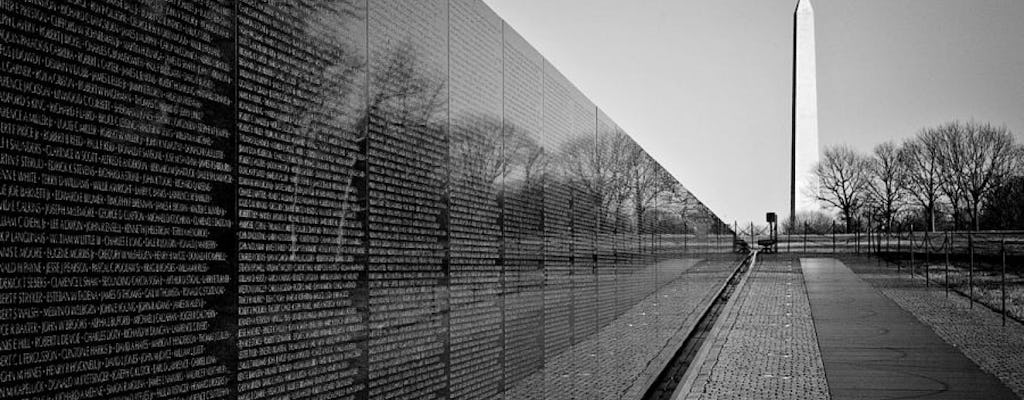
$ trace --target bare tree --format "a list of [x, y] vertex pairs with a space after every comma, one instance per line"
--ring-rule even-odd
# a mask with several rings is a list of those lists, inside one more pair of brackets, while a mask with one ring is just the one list
[[843, 145], [825, 148], [823, 157], [814, 168], [814, 173], [818, 181], [816, 198], [828, 206], [838, 209], [842, 216], [848, 230], [851, 227], [854, 215], [863, 207], [868, 181], [868, 161], [864, 156], [857, 154], [850, 146]]
[[942, 169], [939, 162], [937, 135], [934, 131], [926, 129], [919, 133], [916, 137], [905, 142], [899, 152], [899, 159], [906, 173], [907, 192], [910, 194], [910, 198], [924, 211], [929, 230], [935, 231], [936, 209], [941, 197], [944, 179]]
[[869, 178], [866, 186], [869, 204], [883, 221], [887, 230], [891, 230], [893, 220], [905, 205], [907, 172], [900, 161], [899, 148], [895, 143], [890, 141], [877, 145], [874, 149], [873, 155], [868, 162], [868, 170]]
[[994, 190], [1010, 177], [1017, 167], [1020, 155], [1013, 136], [1006, 127], [972, 121], [966, 122], [955, 121], [944, 124], [937, 128], [940, 138], [939, 159], [950, 185], [958, 195], [962, 196], [974, 231], [980, 228], [979, 212]]

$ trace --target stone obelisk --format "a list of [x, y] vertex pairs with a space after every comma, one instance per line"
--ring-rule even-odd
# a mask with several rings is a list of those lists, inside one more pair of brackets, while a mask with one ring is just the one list
[[815, 180], [813, 169], [819, 159], [815, 49], [814, 18], [814, 11], [810, 0], [798, 0], [794, 16], [793, 106], [792, 114], [791, 185], [791, 194], [790, 215], [792, 219], [799, 212], [819, 209], [812, 194]]

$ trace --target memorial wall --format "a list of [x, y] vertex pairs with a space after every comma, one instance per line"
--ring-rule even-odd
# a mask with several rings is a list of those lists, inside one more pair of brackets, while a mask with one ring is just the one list
[[[488, 399], [549, 398], [561, 387], [578, 384], [572, 376], [545, 374], [545, 363], [572, 348], [595, 357], [575, 359], [572, 369], [590, 377], [602, 370], [601, 346], [616, 346], [616, 338], [599, 338], [602, 328], [677, 276], [652, 267], [658, 260], [693, 256], [692, 241], [729, 230], [509, 26], [479, 0], [198, 1], [22, 0], [0, 3], [0, 399]], [[537, 378], [525, 391], [509, 392], [512, 385]], [[577, 393], [597, 395], [582, 386]]]

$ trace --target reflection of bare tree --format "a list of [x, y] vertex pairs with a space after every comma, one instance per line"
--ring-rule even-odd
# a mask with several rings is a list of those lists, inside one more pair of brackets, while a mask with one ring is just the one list
[[[291, 138], [288, 160], [290, 170], [291, 198], [288, 227], [290, 237], [289, 260], [296, 261], [299, 249], [300, 199], [302, 193], [312, 191], [317, 184], [306, 177], [307, 160], [322, 160], [342, 158], [347, 167], [352, 168], [357, 160], [354, 156], [340, 157], [336, 154], [324, 154], [338, 147], [339, 140], [351, 140], [363, 131], [360, 126], [361, 112], [346, 112], [346, 110], [359, 110], [365, 99], [363, 90], [359, 82], [366, 65], [365, 52], [358, 43], [337, 40], [343, 37], [353, 37], [349, 33], [364, 26], [365, 2], [351, 0], [343, 0], [310, 10], [302, 17], [301, 34], [291, 38], [300, 42], [298, 47], [316, 49], [324, 65], [311, 72], [315, 75], [303, 76], [303, 81], [294, 84], [308, 92], [292, 99], [288, 123], [295, 127]], [[350, 208], [347, 194], [352, 184], [352, 176], [347, 176], [342, 204], [335, 213], [338, 223], [336, 246], [336, 261], [343, 261], [344, 227]]]
[[[444, 79], [427, 73], [412, 43], [405, 42], [375, 53], [380, 55], [373, 63], [373, 71], [368, 75], [367, 51], [362, 40], [338, 41], [345, 37], [358, 37], [365, 32], [365, 1], [343, 0], [318, 7], [304, 15], [302, 34], [291, 39], [303, 42], [300, 47], [317, 49], [321, 61], [326, 62], [293, 87], [306, 92], [292, 100], [288, 122], [294, 127], [288, 157], [291, 192], [287, 227], [290, 237], [289, 260], [298, 260], [302, 195], [322, 188], [308, 176], [308, 163], [327, 160], [341, 163], [347, 176], [341, 177], [341, 202], [332, 213], [337, 225], [334, 242], [336, 263], [346, 259], [346, 224], [358, 208], [351, 202], [357, 199], [351, 194], [356, 176], [356, 164], [373, 120], [386, 120], [391, 124], [406, 126], [438, 126], [437, 116], [446, 102]], [[369, 85], [371, 91], [367, 93], [364, 85]]]
[[679, 223], [683, 226], [679, 227], [674, 227], [673, 231], [685, 232], [687, 225], [691, 218], [691, 215], [696, 208], [698, 201], [692, 194], [680, 184], [675, 183], [672, 188], [659, 199], [658, 206], [671, 214], [679, 217]]
[[654, 205], [654, 200], [663, 193], [670, 191], [676, 182], [674, 178], [637, 144], [631, 142], [627, 152], [626, 164], [627, 168], [627, 184], [629, 189], [635, 215], [637, 228], [639, 232], [644, 225], [644, 215], [647, 210]]
[[383, 116], [394, 122], [410, 126], [424, 126], [438, 123], [435, 117], [439, 116], [447, 100], [445, 90], [445, 79], [430, 72], [430, 69], [421, 64], [420, 56], [411, 42], [402, 42], [384, 52], [383, 59], [373, 63], [374, 70], [371, 76], [370, 86], [371, 90], [367, 115]]
[[[472, 115], [458, 121], [452, 121], [453, 129], [449, 145], [452, 182], [472, 182], [483, 187], [489, 186], [494, 188], [501, 183], [501, 179], [509, 163], [508, 158], [502, 152], [502, 121], [490, 115]], [[473, 130], [474, 134], [461, 134], [460, 129]]]
[[541, 184], [541, 180], [546, 172], [549, 160], [545, 156], [543, 147], [531, 136], [529, 132], [512, 124], [506, 124], [504, 131], [504, 144], [505, 182], [512, 187], [521, 186], [525, 188], [533, 188]]
[[610, 225], [617, 229], [623, 214], [623, 208], [630, 195], [628, 183], [628, 171], [626, 145], [631, 142], [625, 133], [618, 129], [614, 131], [599, 133], [596, 138], [581, 136], [566, 142], [559, 151], [559, 158], [569, 178], [577, 184], [598, 209], [601, 227]]

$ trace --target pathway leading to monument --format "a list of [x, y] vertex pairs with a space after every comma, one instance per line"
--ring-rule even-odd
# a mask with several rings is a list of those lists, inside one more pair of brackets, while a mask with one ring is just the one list
[[994, 377], [984, 372], [955, 348], [944, 342], [929, 328], [859, 277], [840, 261], [829, 258], [806, 258], [801, 260], [812, 315], [832, 399], [880, 399], [903, 398], [956, 399], [1018, 399], [1015, 395]]
[[945, 399], [1018, 399], [1015, 395], [994, 376], [984, 371], [916, 317], [852, 271], [843, 262], [830, 258], [804, 258], [799, 260], [783, 255], [762, 255], [723, 313], [681, 384], [675, 400], [722, 399], [883, 399], [910, 398]]
[[773, 255], [759, 255], [747, 278], [740, 285], [685, 376], [676, 394], [675, 400], [762, 399], [824, 399], [829, 396], [806, 293], [799, 267], [796, 262]]

